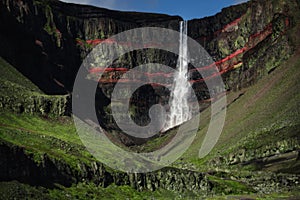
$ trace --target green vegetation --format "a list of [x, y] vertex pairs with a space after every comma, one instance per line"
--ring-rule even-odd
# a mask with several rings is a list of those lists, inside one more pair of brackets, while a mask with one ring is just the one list
[[172, 192], [165, 190], [158, 190], [153, 192], [147, 191], [139, 192], [129, 186], [117, 186], [113, 184], [105, 188], [98, 187], [93, 184], [79, 184], [70, 188], [60, 188], [64, 190], [54, 190], [50, 191], [51, 198], [56, 199], [61, 199], [67, 197], [70, 199], [76, 198], [77, 199], [108, 199], [106, 200], [115, 199], [137, 199], [135, 200], [144, 199], [178, 199], [195, 198], [198, 197], [192, 194]]
[[34, 155], [35, 162], [40, 162], [41, 156], [45, 154], [53, 158], [58, 158], [63, 160], [74, 168], [77, 168], [77, 160], [90, 163], [93, 159], [82, 144], [76, 132], [73, 120], [69, 117], [57, 117], [57, 115], [63, 115], [66, 101], [66, 96], [50, 96], [43, 94], [41, 90], [4, 60], [0, 57], [0, 71], [1, 75], [0, 82], [1, 83], [0, 92], [0, 141], [25, 148], [26, 152]]
[[[71, 200], [76, 199], [80, 200], [89, 199], [108, 199], [106, 200], [115, 199], [134, 199], [138, 200], [141, 199], [148, 200], [153, 199], [157, 200], [176, 199], [193, 199], [224, 200], [231, 199], [235, 200], [246, 199], [269, 200], [280, 200], [297, 199], [300, 195], [299, 191], [297, 192], [281, 193], [263, 194], [223, 195], [219, 196], [215, 195], [210, 195], [206, 198], [194, 195], [190, 193], [184, 193], [172, 192], [165, 190], [158, 190], [153, 192], [147, 191], [139, 192], [132, 188], [128, 186], [117, 186], [113, 184], [105, 188], [94, 185], [96, 184], [91, 184], [81, 183], [68, 188], [63, 187], [58, 185], [53, 189], [48, 189], [41, 187], [37, 187], [28, 185], [14, 181], [9, 182], [0, 182], [0, 199], [12, 200], [13, 199], [22, 199], [26, 197], [31, 200], [36, 200], [40, 199], [49, 200], [56, 200], [64, 199]], [[240, 188], [245, 189], [243, 185]], [[228, 182], [224, 183], [227, 184]]]
[[[192, 163], [196, 168], [207, 171], [215, 168], [208, 163], [217, 156], [225, 157], [229, 154], [237, 152], [242, 148], [252, 150], [288, 139], [297, 137], [299, 129], [299, 112], [297, 108], [299, 96], [297, 92], [299, 88], [296, 80], [299, 75], [299, 70], [300, 60], [292, 57], [288, 62], [292, 64], [289, 68], [280, 67], [264, 79], [250, 88], [234, 102], [239, 93], [233, 93], [228, 96], [229, 105], [227, 119], [223, 134], [218, 144], [211, 154], [203, 159], [198, 159], [197, 155], [205, 129], [205, 123], [209, 118], [209, 109], [202, 114], [202, 129], [188, 152], [180, 159], [181, 165], [188, 166]], [[78, 162], [89, 164], [95, 160], [85, 149], [78, 136], [71, 118], [67, 117], [49, 118], [24, 113], [18, 114], [5, 110], [0, 112], [0, 141], [25, 148], [28, 155], [32, 155], [36, 163], [41, 162], [42, 155], [47, 155], [51, 158], [60, 160], [68, 164], [74, 170], [79, 170]], [[33, 199], [39, 199], [42, 195], [43, 199], [62, 199], [110, 198], [121, 199], [127, 198], [134, 199], [163, 199], [167, 196], [172, 199], [181, 197], [175, 192], [163, 190], [139, 192], [128, 186], [119, 186], [111, 185], [105, 189], [91, 183], [83, 183], [67, 188], [60, 186], [55, 189], [38, 188], [14, 182], [3, 183], [1, 187], [4, 195], [12, 194], [21, 196], [25, 194]], [[243, 182], [233, 180], [227, 173], [225, 177], [218, 175], [209, 176], [209, 180], [213, 186], [212, 193], [227, 195], [242, 194], [251, 197], [251, 193], [255, 193], [252, 187]], [[170, 136], [166, 135], [155, 139], [140, 147], [140, 151], [149, 151], [156, 148], [166, 142]], [[4, 78], [10, 80], [20, 84], [24, 77], [11, 75]], [[256, 198], [267, 199], [277, 199], [278, 193], [267, 196], [252, 195]], [[24, 81], [32, 91], [39, 91], [31, 83]], [[242, 175], [243, 171], [237, 171], [236, 175], [247, 177], [247, 174]], [[180, 194], [186, 198], [193, 194]], [[218, 168], [229, 167], [223, 163]], [[282, 149], [283, 153], [289, 149]], [[222, 199], [226, 197], [213, 197]], [[279, 197], [284, 199], [284, 194]], [[280, 72], [286, 70], [284, 74]], [[15, 70], [13, 73], [18, 74]], [[284, 104], [285, 106], [278, 106]]]
[[[283, 140], [289, 138], [297, 138], [299, 134], [300, 116], [299, 95], [300, 85], [298, 79], [300, 73], [299, 69], [300, 61], [297, 55], [278, 68], [272, 73], [261, 80], [256, 84], [244, 91], [240, 91], [236, 93], [232, 93], [228, 95], [228, 102], [230, 105], [227, 110], [227, 116], [224, 129], [220, 138], [217, 144], [211, 153], [203, 159], [198, 159], [198, 152], [202, 142], [203, 137], [207, 130], [207, 125], [210, 118], [210, 109], [203, 112], [199, 134], [190, 148], [182, 158], [186, 163], [192, 163], [200, 169], [207, 171], [209, 167], [208, 162], [215, 157], [222, 157], [226, 160], [230, 153], [235, 153], [240, 149], [245, 149], [250, 152], [260, 147], [270, 145], [273, 143], [278, 144]], [[234, 99], [238, 99], [233, 103]]]
[[138, 146], [134, 146], [130, 147], [130, 151], [131, 150], [135, 152], [152, 152], [158, 149], [159, 149], [164, 146], [170, 142], [177, 132], [177, 128], [174, 129], [169, 131], [168, 134], [162, 134], [157, 137], [152, 139], [146, 143], [142, 145]]
[[248, 186], [244, 183], [238, 181], [234, 181], [229, 179], [225, 179], [214, 176], [209, 176], [209, 179], [212, 183], [214, 187], [213, 188], [213, 192], [217, 194], [229, 195], [232, 194], [248, 194], [253, 193], [256, 191], [252, 188]]
[[42, 1], [38, 0], [34, 0], [34, 2], [33, 2], [35, 6], [42, 7], [44, 10], [46, 21], [46, 22], [43, 28], [48, 34], [54, 37], [57, 47], [61, 47], [61, 41], [62, 35], [60, 31], [58, 30], [54, 21], [54, 17], [51, 6], [49, 5], [49, 1], [47, 0]]
[[[0, 58], [0, 75], [1, 73], [0, 81], [1, 85], [0, 89], [2, 94], [5, 92], [7, 94], [11, 94], [11, 91], [9, 90], [5, 90], [8, 88], [4, 88], [3, 84], [8, 84], [6, 85], [10, 88], [8, 89], [14, 89], [12, 88], [17, 87], [19, 90], [19, 92], [29, 91], [37, 93], [42, 93], [42, 91], [35, 85], [24, 76], [20, 73], [13, 67], [1, 57]], [[13, 92], [17, 92], [17, 89], [16, 91]]]
[[0, 135], [1, 141], [10, 143], [17, 146], [24, 147], [27, 153], [33, 155], [36, 162], [38, 163], [42, 160], [42, 155], [48, 155], [50, 158], [62, 160], [68, 164], [72, 168], [77, 169], [78, 165], [78, 161], [89, 164], [94, 160], [90, 153], [85, 148], [82, 144], [77, 134], [73, 123], [69, 117], [63, 117], [58, 120], [41, 118], [41, 117], [24, 114], [17, 114], [9, 112], [5, 112], [1, 111], [0, 124]]
[[78, 185], [73, 185], [72, 187], [66, 188], [58, 185], [53, 189], [48, 189], [41, 187], [36, 187], [20, 183], [16, 181], [10, 182], [0, 182], [0, 199], [21, 199], [25, 197], [25, 196], [32, 200], [37, 199], [49, 199], [53, 200], [68, 199], [72, 200], [75, 199], [81, 200], [88, 199], [103, 199], [107, 200], [116, 199], [134, 199], [132, 200], [146, 199], [144, 200], [151, 199], [161, 200], [170, 199], [198, 199], [200, 198], [191, 193], [184, 193], [172, 192], [165, 190], [158, 190], [153, 192], [147, 191], [139, 192], [129, 186], [117, 186], [113, 184], [106, 188], [100, 187], [94, 184], [79, 183]]
[[68, 95], [62, 96], [52, 96], [46, 95], [36, 86], [24, 76], [2, 58], [0, 56], [0, 71], [1, 75], [0, 80], [0, 108], [4, 109], [8, 109], [18, 113], [40, 114], [40, 115], [52, 117], [66, 115], [67, 109]]
[[227, 199], [236, 200], [246, 199], [265, 200], [285, 200], [298, 199], [300, 194], [299, 192], [291, 192], [287, 193], [279, 193], [265, 194], [261, 194], [243, 195], [237, 195], [219, 196], [214, 196], [210, 198], [207, 198], [207, 200], [229, 200]]
[[36, 188], [29, 185], [22, 184], [16, 181], [11, 181], [13, 182], [0, 182], [0, 199], [12, 200], [13, 199], [24, 199], [24, 197], [27, 197], [27, 199], [33, 199], [31, 200], [40, 199], [46, 199], [44, 200], [50, 199], [46, 189], [41, 187]]

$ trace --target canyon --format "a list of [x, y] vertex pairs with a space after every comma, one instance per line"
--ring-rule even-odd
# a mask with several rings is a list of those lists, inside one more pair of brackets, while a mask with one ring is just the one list
[[[223, 79], [228, 97], [228, 115], [223, 136], [212, 153], [202, 160], [198, 158], [198, 153], [193, 147], [181, 158], [171, 166], [158, 171], [144, 174], [134, 174], [115, 171], [98, 161], [90, 155], [79, 140], [71, 119], [72, 112], [71, 103], [73, 86], [76, 75], [83, 61], [93, 48], [102, 43], [113, 44], [118, 42], [110, 38], [114, 35], [131, 29], [145, 27], [159, 27], [178, 31], [183, 20], [180, 16], [172, 16], [161, 14], [116, 11], [88, 6], [65, 3], [55, 0], [0, 0], [0, 58], [1, 70], [0, 107], [1, 113], [0, 128], [1, 182], [17, 180], [23, 184], [52, 188], [57, 184], [67, 187], [81, 183], [92, 183], [104, 188], [114, 184], [119, 187], [127, 185], [139, 192], [163, 190], [205, 196], [212, 194], [232, 194], [280, 192], [284, 190], [299, 189], [299, 101], [297, 91], [299, 87], [297, 83], [299, 48], [296, 34], [299, 29], [300, 3], [296, 0], [270, 0], [262, 1], [254, 0], [226, 8], [214, 16], [187, 21], [187, 35], [202, 45], [215, 62], [200, 66], [188, 65], [188, 79], [197, 97], [197, 102], [203, 115], [199, 132], [193, 145], [201, 145], [208, 118], [211, 103], [224, 94], [217, 91], [209, 91], [205, 83], [220, 75]], [[124, 54], [109, 66], [96, 66], [86, 69], [86, 77], [91, 81], [98, 81], [96, 109], [100, 124], [109, 133], [109, 138], [118, 145], [135, 152], [145, 152], [154, 150], [168, 142], [173, 137], [176, 127], [147, 140], [135, 138], [121, 133], [112, 116], [110, 97], [115, 85], [120, 82], [125, 85], [124, 94], [129, 90], [135, 78], [119, 79], [134, 67], [149, 63], [159, 63], [176, 69], [178, 56], [160, 49], [160, 44], [148, 43], [141, 49]], [[145, 125], [149, 123], [148, 111], [151, 106], [158, 103], [165, 105], [169, 104], [170, 91], [165, 88], [170, 85], [146, 85], [136, 91], [131, 99], [130, 113], [136, 124]], [[158, 68], [155, 72], [150, 70], [134, 76], [142, 76], [148, 79], [174, 77], [174, 73], [166, 73]], [[199, 72], [204, 73], [217, 66], [218, 72], [204, 79]], [[118, 44], [125, 47], [137, 45], [132, 42]], [[102, 75], [100, 79], [95, 80], [100, 72]], [[154, 45], [158, 48], [147, 48]], [[162, 36], [162, 40], [168, 36]]]

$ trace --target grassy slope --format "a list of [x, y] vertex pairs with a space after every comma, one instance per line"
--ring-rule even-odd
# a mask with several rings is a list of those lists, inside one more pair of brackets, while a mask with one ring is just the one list
[[10, 92], [10, 90], [5, 90], [4, 86], [3, 84], [12, 87], [9, 89], [18, 88], [21, 90], [18, 92], [29, 92], [29, 91], [42, 94], [42, 91], [35, 85], [33, 83], [20, 73], [13, 67], [2, 58], [0, 56], [0, 70], [1, 78], [0, 76], [1, 88], [0, 86], [1, 92]]
[[295, 13], [294, 18], [295, 27], [285, 33], [289, 35], [290, 44], [294, 45], [296, 51], [294, 55], [270, 74], [260, 80], [254, 85], [241, 91], [229, 93], [227, 97], [228, 105], [225, 125], [220, 138], [217, 144], [210, 154], [203, 159], [198, 159], [198, 153], [208, 127], [207, 125], [210, 119], [210, 109], [205, 110], [201, 115], [201, 125], [197, 137], [189, 149], [177, 164], [187, 163], [191, 163], [197, 168], [201, 170], [209, 170], [208, 163], [212, 158], [221, 156], [226, 157], [231, 153], [243, 148], [252, 151], [272, 143], [280, 142], [285, 139], [293, 138], [297, 138], [299, 144], [300, 128], [300, 84], [299, 80], [300, 70], [300, 41], [299, 37], [300, 27], [300, 12], [298, 8], [294, 8], [293, 13]]
[[[72, 168], [77, 170], [79, 161], [89, 164], [96, 159], [85, 149], [78, 136], [72, 119], [68, 117], [51, 118], [39, 115], [19, 114], [6, 110], [0, 110], [0, 144], [13, 145], [24, 147], [26, 153], [32, 155], [36, 162], [40, 162], [41, 155], [46, 154], [51, 158], [62, 160]], [[0, 199], [22, 199], [26, 197], [30, 199], [100, 199], [139, 199], [143, 198], [152, 199], [165, 199], [166, 196], [174, 199], [181, 195], [183, 197], [190, 194], [180, 194], [164, 190], [160, 190], [153, 192], [138, 192], [129, 186], [118, 186], [112, 185], [107, 188], [98, 187], [93, 184], [83, 184], [75, 185], [69, 189], [58, 185], [56, 189], [48, 189], [41, 187], [35, 187], [14, 181], [10, 182], [0, 182]], [[1, 76], [0, 81], [1, 85], [0, 89], [3, 95], [14, 96], [21, 98], [25, 96], [36, 95], [45, 95], [37, 87], [8, 63], [4, 59], [0, 58], [0, 68]]]
[[[272, 73], [267, 76], [256, 84], [248, 88], [244, 91], [240, 91], [236, 93], [230, 93], [228, 96], [228, 102], [230, 105], [227, 109], [227, 113], [225, 125], [221, 136], [217, 144], [211, 153], [203, 159], [198, 159], [198, 151], [202, 143], [203, 137], [207, 130], [207, 126], [210, 116], [210, 109], [202, 113], [201, 128], [193, 144], [183, 157], [183, 161], [192, 163], [201, 169], [206, 168], [203, 164], [213, 157], [220, 156], [225, 156], [234, 151], [241, 148], [255, 149], [273, 142], [281, 141], [285, 138], [290, 138], [299, 135], [300, 115], [300, 84], [299, 80], [300, 72], [300, 63], [299, 52], [297, 54], [282, 65]], [[231, 104], [234, 99], [238, 99]], [[279, 135], [278, 131], [283, 132]], [[287, 129], [287, 133], [283, 133]], [[239, 95], [245, 93], [241, 96]]]
[[[0, 141], [24, 147], [28, 153], [33, 153], [38, 162], [41, 155], [45, 153], [54, 158], [62, 158], [68, 162], [71, 166], [76, 166], [76, 160], [80, 159], [84, 161], [88, 161], [92, 160], [90, 154], [86, 151], [77, 134], [71, 118], [67, 117], [61, 117], [58, 119], [42, 117], [38, 115], [34, 116], [29, 114], [17, 114], [4, 110], [0, 110]], [[31, 96], [47, 96], [36, 86], [2, 58], [0, 56], [0, 70], [1, 76], [0, 81], [1, 85], [0, 89], [1, 95], [12, 96], [15, 98], [27, 98]]]
[[46, 154], [53, 158], [60, 159], [64, 159], [67, 163], [73, 167], [77, 167], [77, 161], [80, 160], [84, 162], [90, 163], [90, 161], [94, 160], [82, 144], [77, 134], [72, 121], [68, 118], [63, 118], [59, 121], [51, 119], [45, 119], [37, 116], [33, 116], [25, 114], [15, 114], [8, 112], [0, 112], [1, 116], [0, 119], [0, 136], [1, 140], [18, 146], [25, 147], [27, 153], [33, 153], [38, 163], [41, 155]]
[[[289, 127], [290, 129], [286, 135], [287, 138], [298, 133], [297, 125], [299, 125], [300, 114], [299, 93], [300, 85], [298, 81], [300, 63], [299, 54], [297, 54], [276, 70], [253, 86], [247, 89], [243, 95], [228, 107], [226, 123], [221, 137], [218, 143], [210, 155], [201, 160], [197, 158], [202, 135], [205, 131], [205, 123], [209, 116], [209, 109], [202, 114], [202, 129], [191, 147], [182, 158], [181, 162], [192, 163], [198, 168], [204, 170], [209, 170], [204, 163], [213, 157], [220, 154], [225, 155], [237, 148], [248, 145], [254, 148], [258, 146], [265, 145], [269, 141], [274, 142], [283, 138], [267, 134], [273, 133], [269, 130], [277, 130], [283, 127]], [[27, 153], [33, 153], [38, 162], [39, 155], [46, 153], [50, 156], [56, 158], [62, 159], [75, 168], [78, 160], [89, 162], [94, 160], [82, 145], [80, 140], [75, 130], [72, 120], [68, 117], [56, 119], [46, 118], [24, 114], [18, 114], [2, 111], [0, 114], [0, 140], [16, 145], [26, 147]], [[155, 193], [139, 193], [132, 189], [126, 186], [122, 187], [112, 186], [106, 189], [97, 188], [92, 185], [81, 185], [67, 189], [46, 191], [46, 196], [61, 198], [63, 194], [71, 197], [74, 196], [88, 195], [94, 190], [98, 190], [102, 192], [93, 194], [100, 197], [105, 194], [106, 196], [133, 197], [138, 198], [142, 195], [149, 198], [153, 197], [160, 198], [176, 194], [166, 191], [159, 191]], [[22, 191], [24, 190], [30, 193], [33, 188], [15, 183], [6, 183], [14, 185]], [[239, 94], [239, 93], [232, 93], [227, 97], [230, 104]], [[266, 133], [269, 139], [265, 140]]]
[[103, 199], [107, 200], [116, 199], [137, 199], [135, 200], [144, 199], [170, 199], [187, 198], [189, 199], [193, 197], [188, 198], [186, 194], [176, 194], [176, 193], [164, 190], [158, 190], [154, 192], [144, 191], [146, 192], [138, 192], [129, 186], [121, 186], [111, 185], [106, 188], [97, 187], [97, 186], [93, 184], [89, 184], [81, 183], [75, 186], [69, 188], [65, 188], [60, 186], [56, 189], [51, 189], [51, 190], [40, 187], [34, 187], [23, 184], [15, 181], [9, 182], [0, 182], [0, 199], [23, 199], [25, 196], [29, 199], [58, 199], [56, 200], [65, 199], [71, 200], [76, 199]]
[[[203, 197], [199, 197], [184, 193], [180, 193], [172, 192], [164, 190], [157, 190], [153, 192], [147, 191], [142, 192], [138, 192], [129, 186], [121, 186], [111, 185], [106, 188], [97, 187], [96, 185], [90, 184], [80, 183], [69, 188], [65, 188], [60, 186], [55, 189], [46, 189], [42, 187], [34, 187], [20, 183], [15, 181], [9, 182], [0, 182], [0, 199], [4, 199], [8, 200], [15, 199], [24, 199], [25, 196], [28, 199], [36, 200], [41, 199], [47, 200], [48, 199], [58, 199], [56, 200], [65, 199], [70, 200], [77, 199], [81, 200], [90, 199], [103, 199], [107, 200], [116, 199], [134, 199], [138, 200], [143, 199], [155, 200], [192, 199], [203, 199]], [[234, 200], [245, 199], [254, 199], [283, 200], [298, 199], [299, 195], [299, 192], [289, 192], [287, 193], [257, 194], [241, 195], [219, 196], [215, 196], [207, 197], [207, 199], [218, 199], [223, 200], [230, 199]]]

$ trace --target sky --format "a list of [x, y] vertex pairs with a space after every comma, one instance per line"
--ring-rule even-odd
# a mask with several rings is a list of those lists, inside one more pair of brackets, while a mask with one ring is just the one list
[[65, 2], [93, 5], [98, 7], [102, 7], [115, 10], [131, 11], [144, 12], [159, 13], [173, 15], [178, 15], [187, 20], [197, 18], [202, 18], [207, 16], [211, 16], [221, 11], [222, 8], [248, 1], [246, 0], [61, 0]]

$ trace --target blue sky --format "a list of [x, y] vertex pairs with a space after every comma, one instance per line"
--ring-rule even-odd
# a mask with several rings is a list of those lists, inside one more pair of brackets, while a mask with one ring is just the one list
[[147, 12], [162, 13], [172, 15], [178, 15], [186, 19], [200, 18], [213, 15], [221, 11], [222, 8], [247, 1], [248, 0], [176, 0], [116, 0], [63, 0], [61, 1], [76, 3], [94, 5], [99, 7], [103, 7], [116, 10], [135, 11], [143, 12]]

